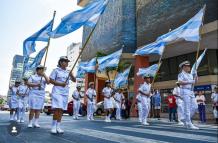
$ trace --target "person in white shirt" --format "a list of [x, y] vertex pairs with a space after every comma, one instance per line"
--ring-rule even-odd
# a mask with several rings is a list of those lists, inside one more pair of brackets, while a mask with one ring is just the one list
[[116, 118], [117, 120], [121, 120], [121, 106], [124, 99], [124, 96], [122, 92], [124, 91], [122, 90], [124, 89], [120, 88], [119, 87], [118, 92], [115, 93], [114, 97], [116, 109]]
[[184, 123], [181, 121], [184, 120], [184, 103], [182, 98], [180, 94], [180, 86], [179, 82], [176, 82], [176, 86], [173, 90], [173, 94], [176, 98], [177, 109], [178, 119], [178, 125], [184, 126]]
[[10, 86], [9, 88], [11, 93], [11, 97], [10, 97], [8, 105], [9, 105], [10, 111], [10, 121], [14, 121], [12, 120], [16, 121], [18, 118], [18, 98], [16, 92], [17, 94], [17, 90], [21, 82], [20, 80], [16, 80], [15, 83], [15, 85], [14, 86]]
[[138, 118], [140, 123], [142, 123], [142, 98], [140, 94], [139, 93], [136, 97], [137, 102], [138, 114]]
[[76, 82], [76, 78], [74, 77], [73, 73], [67, 70], [68, 64], [70, 61], [67, 56], [61, 56], [58, 62], [58, 67], [54, 69], [50, 75], [50, 83], [53, 84], [52, 92], [51, 93], [52, 103], [52, 107], [53, 111], [54, 111], [52, 124], [51, 131], [52, 134], [60, 133], [64, 133], [60, 126], [64, 110], [67, 110], [68, 101], [69, 91], [69, 80]]
[[[36, 67], [36, 74], [30, 76], [27, 83], [28, 87], [30, 87], [29, 96], [29, 106], [30, 110], [29, 117], [29, 121], [28, 128], [32, 128], [33, 126], [37, 128], [41, 127], [40, 126], [38, 122], [41, 110], [42, 110], [44, 104], [45, 96], [45, 90], [46, 84], [49, 84], [49, 78], [44, 74], [45, 67], [40, 65]], [[33, 121], [33, 117], [34, 119], [34, 124]]]
[[205, 123], [206, 121], [206, 117], [205, 104], [205, 100], [206, 102], [205, 96], [204, 96], [202, 91], [199, 91], [197, 97], [196, 95], [196, 99], [198, 106], [199, 116], [201, 123]]
[[213, 105], [213, 111], [214, 117], [216, 120], [216, 124], [218, 124], [218, 88], [216, 85], [214, 88], [214, 93], [212, 93], [211, 97]]
[[151, 83], [150, 85], [151, 79], [151, 75], [148, 74], [144, 76], [144, 84], [141, 85], [138, 91], [139, 91], [139, 93], [142, 98], [142, 124], [145, 125], [149, 125], [149, 123], [147, 121], [148, 115], [150, 111], [150, 104], [151, 88]]
[[191, 68], [190, 62], [188, 61], [183, 61], [179, 66], [181, 69], [182, 70], [180, 74], [179, 72], [178, 79], [178, 81], [180, 85], [180, 94], [183, 99], [184, 103], [184, 119], [183, 121], [186, 127], [192, 129], [200, 129], [194, 125], [193, 124], [191, 119], [196, 112], [198, 108], [198, 107], [194, 94], [193, 90], [193, 86], [197, 81], [197, 76], [195, 77], [194, 78], [192, 74], [190, 74]]
[[27, 78], [23, 78], [23, 83], [20, 85], [19, 86], [17, 90], [18, 100], [18, 117], [17, 122], [25, 123], [24, 122], [26, 107], [26, 98], [28, 97], [29, 91], [29, 87], [27, 85], [28, 80]]
[[73, 96], [73, 119], [77, 120], [80, 118], [78, 117], [81, 103], [80, 101], [82, 97], [83, 98], [81, 90], [81, 86], [77, 85], [77, 87], [75, 88], [77, 88], [73, 93], [72, 98]]
[[95, 99], [97, 94], [96, 93], [95, 89], [94, 82], [90, 82], [89, 85], [89, 87], [87, 91], [86, 92], [86, 96], [88, 100], [87, 101], [87, 120], [94, 120], [93, 116], [95, 109], [96, 100]]
[[113, 94], [113, 89], [111, 87], [111, 83], [108, 79], [105, 84], [105, 86], [102, 91], [102, 93], [104, 97], [104, 107], [106, 114], [105, 118], [105, 122], [111, 122], [110, 118], [111, 116], [111, 114], [113, 110], [113, 102], [112, 98]]

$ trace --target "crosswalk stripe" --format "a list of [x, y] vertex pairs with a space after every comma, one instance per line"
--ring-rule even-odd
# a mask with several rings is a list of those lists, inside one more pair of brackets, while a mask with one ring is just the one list
[[[149, 127], [157, 129], [173, 129], [182, 131], [186, 131], [188, 130], [184, 127], [178, 126], [165, 126], [159, 125], [161, 126], [158, 125], [156, 126], [147, 126]], [[195, 130], [195, 132], [200, 133], [206, 133], [215, 134], [216, 136], [217, 132], [216, 131], [212, 131], [202, 130]], [[146, 127], [143, 125], [133, 125], [133, 127]]]
[[118, 130], [134, 132], [142, 133], [147, 134], [155, 135], [159, 135], [171, 137], [175, 137], [185, 139], [189, 139], [203, 141], [212, 142], [216, 142], [217, 140], [217, 138], [215, 137], [201, 135], [197, 135], [186, 133], [179, 133], [168, 131], [162, 131], [147, 129], [135, 128], [131, 127], [117, 126], [109, 126], [105, 127], [105, 128]]
[[170, 142], [158, 141], [160, 140], [147, 139], [139, 137], [132, 136], [120, 134], [108, 132], [101, 131], [97, 130], [82, 128], [83, 129], [75, 130], [76, 129], [70, 130], [65, 130], [68, 132], [77, 133], [83, 135], [97, 138], [102, 139], [109, 141], [111, 141], [121, 143], [125, 143], [129, 142], [134, 143], [168, 143]]
[[[209, 126], [201, 125], [197, 124], [196, 126], [197, 126], [204, 129], [213, 131], [217, 131], [218, 129], [214, 126]], [[176, 124], [154, 124], [158, 126], [170, 127], [174, 126], [172, 127], [180, 127]]]

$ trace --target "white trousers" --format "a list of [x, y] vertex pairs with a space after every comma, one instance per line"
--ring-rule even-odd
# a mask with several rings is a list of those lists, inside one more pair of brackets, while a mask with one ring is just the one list
[[195, 113], [197, 111], [198, 107], [197, 103], [192, 91], [189, 91], [185, 89], [182, 89], [181, 92], [182, 98], [183, 96], [184, 106], [184, 115], [185, 123], [187, 124], [191, 124], [191, 122], [192, 124], [191, 119]]
[[73, 113], [74, 117], [78, 117], [80, 106], [80, 101], [74, 100], [73, 103], [74, 107], [73, 105]]
[[137, 104], [138, 108], [138, 111], [139, 121], [142, 121], [142, 104], [140, 103]]
[[87, 119], [93, 119], [93, 115], [94, 113], [95, 107], [94, 103], [88, 103], [87, 108]]
[[180, 121], [184, 120], [184, 104], [183, 100], [182, 100], [178, 98], [176, 99], [177, 107], [178, 121]]

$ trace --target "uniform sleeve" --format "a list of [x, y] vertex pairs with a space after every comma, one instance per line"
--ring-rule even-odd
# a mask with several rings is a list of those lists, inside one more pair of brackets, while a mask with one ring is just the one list
[[94, 94], [95, 97], [97, 95], [95, 89], [93, 94]]
[[57, 73], [55, 68], [50, 75], [50, 77], [49, 78], [53, 80], [55, 80], [57, 76]]
[[86, 92], [86, 95], [89, 96], [89, 88]]

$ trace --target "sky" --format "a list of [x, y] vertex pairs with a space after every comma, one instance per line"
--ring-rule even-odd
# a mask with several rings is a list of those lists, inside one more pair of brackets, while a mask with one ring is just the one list
[[[23, 47], [23, 41], [34, 33], [41, 29], [45, 25], [52, 19], [53, 13], [56, 9], [56, 14], [54, 26], [55, 29], [60, 22], [62, 17], [75, 10], [80, 9], [77, 5], [77, 0], [0, 0], [0, 62], [0, 95], [7, 95], [9, 84], [10, 75], [12, 67], [13, 56], [17, 54], [22, 55]], [[75, 32], [63, 37], [56, 39], [51, 39], [50, 44], [46, 66], [47, 68], [46, 75], [47, 73], [48, 77], [52, 70], [57, 67], [57, 62], [60, 56], [65, 56], [67, 51], [67, 47], [73, 42], [77, 43], [82, 41], [82, 28], [81, 28]], [[36, 48], [37, 52], [44, 47], [45, 43], [39, 43]], [[34, 56], [34, 54], [30, 56]]]

